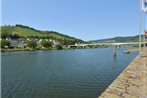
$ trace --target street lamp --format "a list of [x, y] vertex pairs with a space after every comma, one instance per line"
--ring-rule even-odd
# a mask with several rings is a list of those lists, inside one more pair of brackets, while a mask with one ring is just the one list
[[[143, 17], [143, 13], [147, 14], [147, 0], [140, 0], [140, 19], [139, 20], [141, 21], [139, 22], [139, 32], [140, 34], [139, 34], [139, 54], [141, 58], [141, 41], [142, 41], [141, 35], [142, 35], [142, 17]], [[145, 19], [145, 25], [146, 25], [146, 19]], [[145, 39], [145, 36], [144, 36], [144, 42], [146, 39]], [[146, 30], [144, 30], [146, 34]], [[144, 34], [144, 35], [146, 35]], [[146, 18], [146, 17], [145, 17]]]

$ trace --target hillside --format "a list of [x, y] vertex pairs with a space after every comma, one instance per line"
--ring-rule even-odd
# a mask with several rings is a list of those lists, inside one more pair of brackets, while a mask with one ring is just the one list
[[67, 35], [65, 35], [55, 31], [45, 31], [34, 29], [34, 28], [22, 25], [18, 25], [12, 26], [8, 25], [10, 26], [1, 26], [1, 37], [4, 38], [9, 37], [13, 37], [13, 35], [16, 35], [22, 38], [32, 37], [37, 38], [50, 38], [58, 40], [62, 42], [65, 41], [70, 43], [81, 42], [85, 42], [81, 40], [73, 37], [71, 37]]
[[[104, 42], [110, 43], [115, 42], [135, 42], [139, 41], [139, 36], [138, 35], [136, 36], [122, 37], [117, 37], [105, 39], [95, 40], [89, 41], [87, 41], [91, 43]], [[143, 36], [142, 35], [142, 37], [143, 37]]]

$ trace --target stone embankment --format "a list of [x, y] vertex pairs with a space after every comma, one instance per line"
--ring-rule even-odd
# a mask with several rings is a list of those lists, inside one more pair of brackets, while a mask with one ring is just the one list
[[101, 95], [101, 96], [97, 98], [147, 98], [147, 48], [146, 48], [144, 49], [143, 50], [141, 54], [141, 58], [138, 56], [134, 59], [130, 65], [128, 65], [128, 66], [114, 81]]

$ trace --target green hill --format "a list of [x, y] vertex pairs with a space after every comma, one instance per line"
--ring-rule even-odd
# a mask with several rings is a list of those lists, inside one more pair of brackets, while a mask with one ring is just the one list
[[[139, 35], [135, 36], [123, 37], [117, 37], [105, 39], [96, 40], [88, 41], [88, 42], [92, 43], [105, 42], [109, 43], [118, 42], [138, 42], [139, 40]], [[142, 35], [142, 37], [143, 37], [143, 36]]]
[[32, 37], [37, 38], [50, 38], [58, 40], [62, 42], [65, 41], [70, 44], [70, 43], [74, 44], [72, 43], [79, 42], [85, 42], [81, 40], [73, 37], [71, 37], [67, 35], [65, 35], [55, 31], [45, 31], [39, 30], [26, 26], [22, 25], [18, 25], [12, 26], [8, 25], [10, 26], [1, 26], [1, 37], [3, 38], [10, 37], [14, 37], [12, 36], [16, 35], [22, 38], [26, 38], [30, 37], [34, 38]]

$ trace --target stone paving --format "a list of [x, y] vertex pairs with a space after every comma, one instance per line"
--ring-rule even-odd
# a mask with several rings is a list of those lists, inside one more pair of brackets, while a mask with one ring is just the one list
[[147, 58], [147, 48], [143, 50], [141, 54], [141, 58], [138, 56], [134, 59], [130, 65], [115, 79], [117, 80], [114, 80], [112, 84], [102, 93], [100, 97], [97, 98], [147, 98], [147, 60], [146, 62]]

